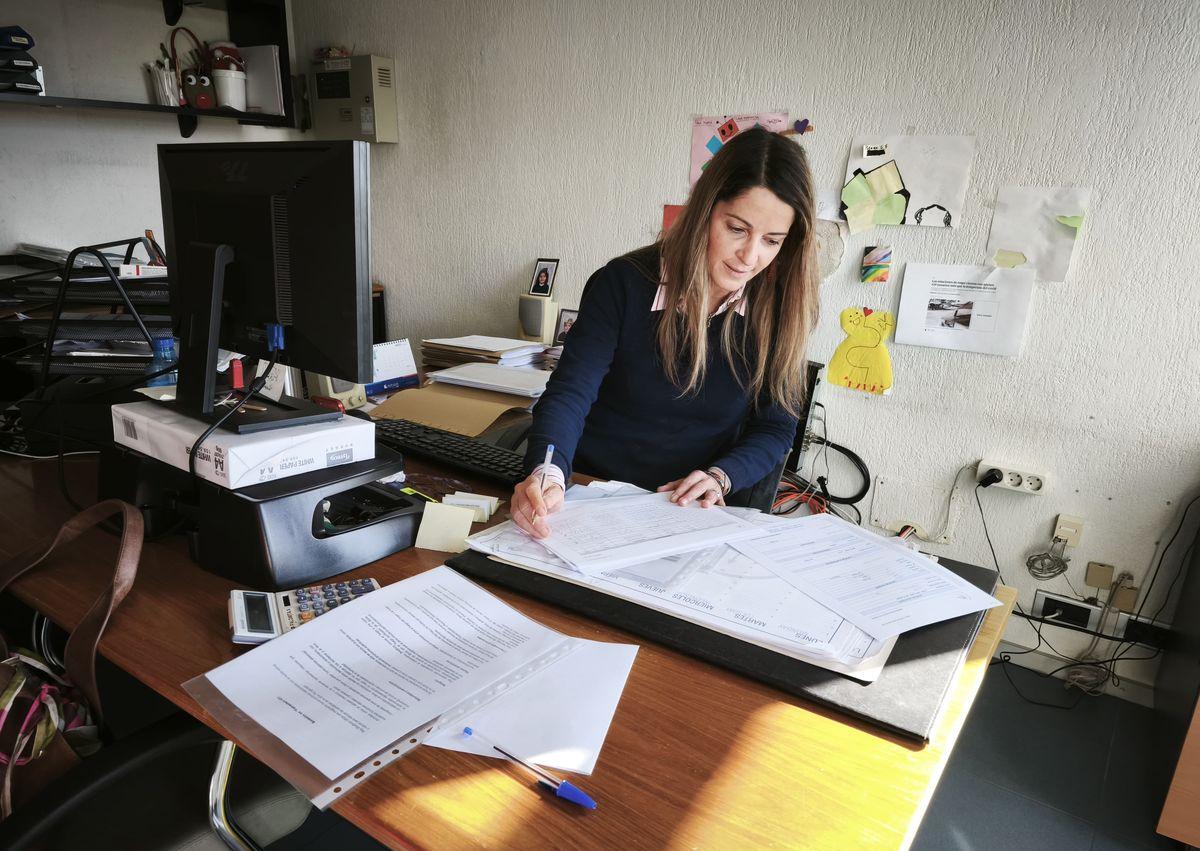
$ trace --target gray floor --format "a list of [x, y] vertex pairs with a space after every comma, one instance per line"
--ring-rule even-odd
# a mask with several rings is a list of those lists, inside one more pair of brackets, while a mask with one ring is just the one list
[[[1171, 768], [1157, 763], [1151, 739], [1155, 717], [1149, 709], [1110, 696], [1084, 698], [1070, 711], [1032, 705], [1020, 698], [998, 665], [991, 667], [913, 845], [914, 851], [1109, 851], [1183, 848], [1153, 832]], [[271, 847], [276, 851], [314, 851], [327, 848], [354, 851], [382, 848], [332, 813], [315, 813], [300, 830]], [[1007, 671], [1024, 694], [1036, 700], [1057, 703], [1074, 701], [1076, 692], [1065, 692], [1061, 681], [1046, 679], [1011, 664]]]
[[[998, 665], [992, 665], [913, 845], [914, 851], [1010, 851], [1014, 849], [1053, 849], [1057, 851], [1114, 851], [1118, 849], [1176, 849], [1184, 846], [1157, 835], [1154, 828], [1169, 779], [1170, 766], [1162, 765], [1151, 742], [1155, 720], [1151, 710], [1114, 697], [1086, 697], [1069, 711], [1032, 705], [1018, 695]], [[1078, 693], [1064, 690], [1062, 681], [1044, 678], [1011, 664], [1006, 670], [1024, 695], [1043, 702], [1070, 703]]]

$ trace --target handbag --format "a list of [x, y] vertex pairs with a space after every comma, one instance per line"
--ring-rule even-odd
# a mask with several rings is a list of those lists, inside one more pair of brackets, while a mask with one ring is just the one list
[[111, 581], [70, 635], [63, 656], [65, 675], [56, 675], [45, 660], [21, 648], [11, 649], [0, 634], [0, 752], [3, 782], [0, 788], [0, 820], [4, 819], [101, 746], [100, 731], [101, 706], [95, 671], [97, 647], [108, 621], [134, 583], [144, 536], [142, 513], [128, 503], [116, 499], [99, 502], [68, 520], [55, 535], [34, 545], [0, 564], [0, 593], [22, 575], [45, 561], [57, 547], [70, 543], [91, 528], [118, 514], [123, 520], [118, 556]]

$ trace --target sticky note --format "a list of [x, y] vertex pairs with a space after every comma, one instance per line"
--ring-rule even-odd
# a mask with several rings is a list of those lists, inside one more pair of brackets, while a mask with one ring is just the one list
[[1015, 268], [1024, 264], [1027, 260], [1026, 255], [1020, 252], [1003, 249], [997, 249], [992, 260], [996, 266], [1002, 268]]
[[895, 161], [893, 160], [878, 167], [865, 174], [865, 178], [871, 193], [875, 201], [879, 202], [887, 197], [904, 189], [904, 184]]
[[491, 502], [490, 498], [473, 495], [454, 494], [443, 497], [443, 504], [465, 507], [474, 510], [473, 523], [484, 523], [489, 520], [492, 512]]
[[907, 199], [900, 195], [894, 194], [886, 197], [877, 203], [874, 210], [874, 223], [884, 225], [902, 225], [907, 205]]
[[415, 543], [415, 547], [446, 552], [461, 552], [466, 549], [465, 539], [471, 532], [471, 524], [475, 515], [475, 509], [432, 502], [425, 505], [420, 526]]
[[1082, 224], [1084, 217], [1081, 213], [1078, 215], [1060, 215], [1056, 216], [1056, 221], [1066, 226], [1077, 230]]
[[856, 234], [871, 228], [874, 222], [875, 205], [868, 203], [847, 207], [845, 214], [849, 229], [852, 234]]
[[843, 186], [841, 193], [841, 200], [848, 207], [854, 207], [858, 205], [872, 202], [873, 198], [865, 177], [861, 174], [857, 174]]

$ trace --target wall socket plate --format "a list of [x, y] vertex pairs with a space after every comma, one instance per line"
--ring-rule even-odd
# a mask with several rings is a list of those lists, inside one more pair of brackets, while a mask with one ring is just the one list
[[1059, 612], [1055, 620], [1086, 629], [1097, 630], [1103, 606], [1086, 602], [1070, 597], [1039, 589], [1035, 591], [1033, 607], [1030, 614], [1035, 617], [1049, 618]]
[[1048, 480], [1045, 474], [1020, 470], [985, 459], [979, 462], [977, 469], [976, 480], [981, 481], [990, 469], [999, 469], [1003, 475], [1002, 480], [991, 487], [1033, 495], [1045, 492], [1048, 487]]
[[1053, 534], [1053, 538], [1061, 540], [1071, 547], [1078, 547], [1080, 543], [1084, 524], [1083, 518], [1067, 515], [1058, 515]]

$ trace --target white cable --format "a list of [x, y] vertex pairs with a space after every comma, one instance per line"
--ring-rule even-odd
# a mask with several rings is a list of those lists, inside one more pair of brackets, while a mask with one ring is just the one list
[[947, 498], [943, 519], [937, 534], [927, 537], [923, 536], [915, 524], [907, 523], [906, 525], [913, 526], [915, 538], [928, 543], [939, 543], [941, 538], [945, 535], [949, 527], [952, 510], [959, 486], [959, 482], [964, 472], [976, 465], [970, 462], [957, 471]]

